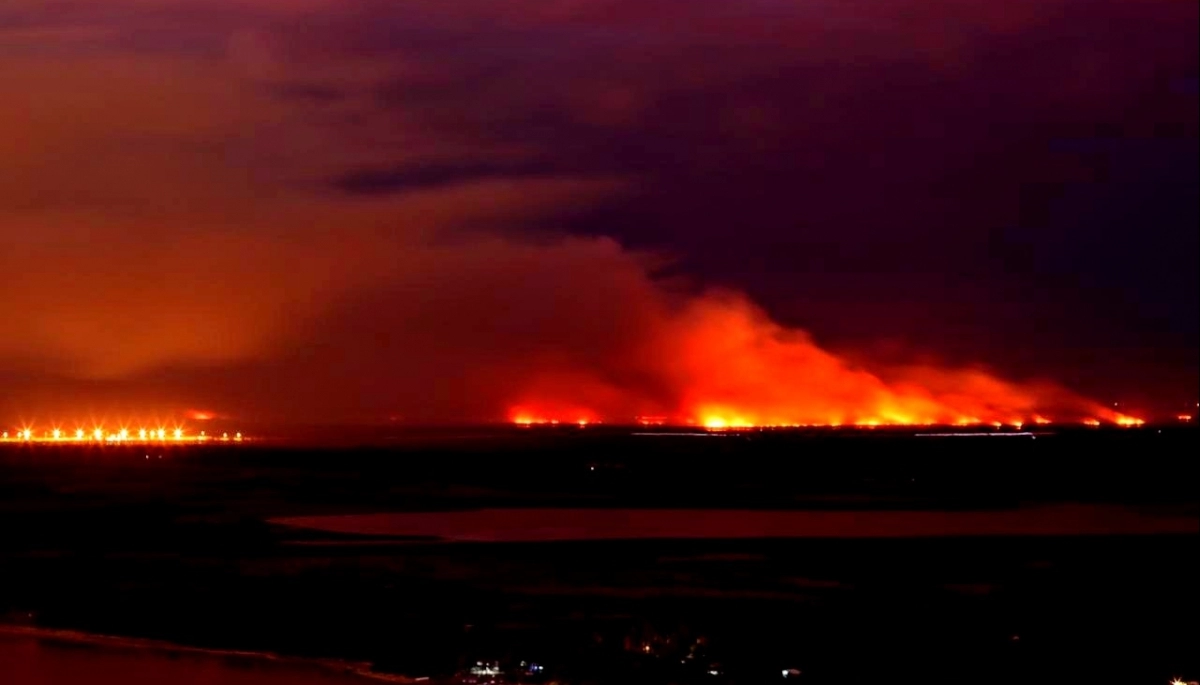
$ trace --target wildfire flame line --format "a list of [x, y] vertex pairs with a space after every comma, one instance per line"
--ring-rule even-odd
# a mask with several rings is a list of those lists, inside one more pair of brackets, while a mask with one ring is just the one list
[[[879, 419], [863, 419], [846, 424], [838, 423], [812, 423], [782, 422], [758, 423], [733, 416], [713, 414], [694, 418], [672, 420], [665, 417], [635, 417], [631, 424], [643, 427], [677, 425], [697, 426], [712, 431], [761, 429], [858, 427], [863, 428], [888, 427], [927, 427], [947, 424], [931, 421], [914, 421]], [[605, 422], [595, 417], [571, 419], [554, 418], [520, 411], [512, 413], [511, 423], [523, 427], [542, 426], [577, 425], [581, 427]], [[999, 428], [1010, 427], [1019, 430], [1030, 425], [1050, 425], [1057, 422], [1042, 416], [1035, 416], [1028, 419], [1015, 418], [1008, 422], [996, 421], [984, 421], [973, 418], [962, 419], [951, 424], [960, 427], [988, 427]], [[1112, 419], [1108, 424], [1122, 427], [1137, 427], [1145, 425], [1144, 419], [1121, 415]], [[1099, 419], [1090, 418], [1075, 422], [1063, 422], [1063, 426], [1073, 423], [1093, 427], [1104, 425]]]

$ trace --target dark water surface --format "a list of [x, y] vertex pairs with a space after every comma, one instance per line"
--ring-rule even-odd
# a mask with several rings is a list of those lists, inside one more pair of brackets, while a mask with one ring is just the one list
[[[650, 437], [591, 431], [512, 431], [470, 440], [433, 437], [401, 445], [355, 449], [164, 449], [161, 458], [126, 448], [0, 449], [0, 622], [164, 641], [180, 645], [372, 664], [375, 671], [450, 683], [479, 660], [542, 664], [554, 681], [575, 685], [766, 685], [790, 667], [803, 670], [802, 685], [1154, 683], [1197, 678], [1200, 541], [1195, 462], [1200, 446], [1196, 430], [1065, 431], [1033, 440], [928, 440], [883, 432], [758, 433], [709, 438]], [[0, 643], [0, 685], [368, 682], [354, 676], [274, 662], [42, 643], [25, 639]]]

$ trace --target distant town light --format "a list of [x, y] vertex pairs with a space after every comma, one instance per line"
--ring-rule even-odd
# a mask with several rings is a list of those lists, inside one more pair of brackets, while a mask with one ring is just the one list
[[[76, 428], [72, 434], [60, 428], [43, 429], [27, 426], [11, 431], [0, 432], [0, 439], [6, 442], [14, 440], [35, 444], [48, 443], [57, 443], [72, 439], [76, 442], [83, 442], [89, 440], [95, 443], [123, 444], [128, 443], [134, 444], [155, 441], [163, 441], [167, 439], [167, 430], [162, 428], [152, 430], [144, 428], [137, 429], [135, 434], [129, 427], [108, 431], [101, 425], [94, 428], [89, 432], [82, 428]], [[175, 442], [186, 444], [200, 443], [208, 439], [202, 430], [198, 435], [188, 435], [184, 426], [172, 430], [171, 435]], [[241, 431], [234, 434], [233, 440], [240, 442], [248, 440]], [[225, 433], [227, 441], [229, 435]]]

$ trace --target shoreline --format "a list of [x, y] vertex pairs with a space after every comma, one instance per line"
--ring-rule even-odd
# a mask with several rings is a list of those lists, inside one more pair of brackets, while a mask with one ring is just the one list
[[152, 651], [170, 654], [183, 654], [222, 659], [237, 658], [288, 666], [306, 667], [336, 672], [375, 681], [405, 685], [433, 682], [427, 677], [417, 678], [374, 671], [372, 663], [282, 655], [276, 652], [195, 647], [161, 640], [100, 634], [70, 629], [62, 629], [0, 622], [0, 637], [22, 638], [50, 642], [62, 642], [88, 645], [113, 649]]

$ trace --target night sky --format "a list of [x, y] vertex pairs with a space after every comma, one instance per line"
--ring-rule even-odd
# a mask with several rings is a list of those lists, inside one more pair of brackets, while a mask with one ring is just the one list
[[758, 420], [1022, 414], [1088, 400], [1174, 414], [1195, 404], [1198, 384], [1198, 4], [1190, 1], [778, 0], [358, 0], [5, 0], [0, 15], [0, 422], [174, 413], [197, 408], [250, 422], [502, 420], [520, 412], [614, 420], [648, 413], [699, 417], [709, 406]]

